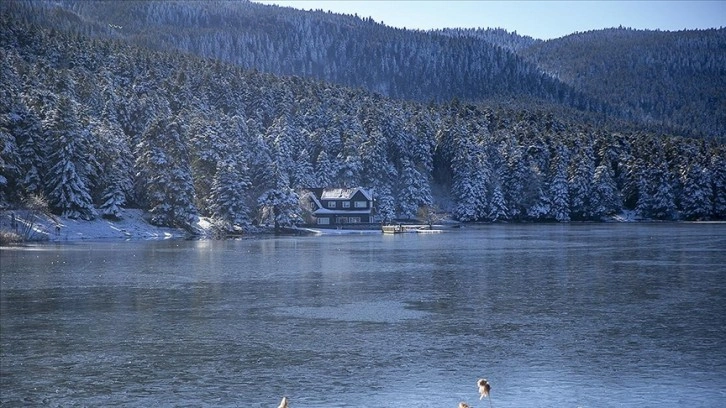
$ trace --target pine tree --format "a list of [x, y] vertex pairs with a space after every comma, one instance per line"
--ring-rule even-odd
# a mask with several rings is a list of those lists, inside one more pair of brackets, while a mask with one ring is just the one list
[[665, 220], [674, 218], [676, 209], [672, 184], [670, 173], [666, 168], [664, 162], [660, 161], [653, 166], [646, 169], [643, 176], [640, 180], [639, 187], [639, 194], [636, 209], [642, 217]]
[[377, 184], [374, 190], [375, 198], [375, 212], [376, 214], [384, 224], [392, 222], [396, 218], [395, 201], [390, 186], [385, 184], [379, 185]]
[[317, 187], [317, 184], [315, 180], [315, 174], [310, 160], [310, 156], [307, 149], [302, 149], [294, 161], [291, 175], [292, 181], [291, 179], [292, 186], [296, 189], [308, 189]]
[[146, 201], [146, 206], [151, 215], [151, 222], [156, 225], [192, 229], [198, 213], [195, 203], [195, 197], [188, 152], [183, 139], [184, 132], [177, 117], [162, 117], [154, 120], [144, 134], [136, 166], [139, 170], [138, 178], [142, 183], [142, 193]]
[[592, 184], [594, 177], [594, 158], [592, 150], [592, 146], [585, 141], [579, 141], [578, 147], [573, 154], [570, 166], [568, 185], [570, 196], [570, 208], [573, 220], [588, 220], [594, 217], [594, 212], [592, 206]]
[[318, 156], [314, 167], [315, 179], [315, 186], [321, 188], [331, 187], [333, 184], [333, 177], [337, 172], [335, 167], [335, 163], [331, 161], [326, 151], [322, 150]]
[[342, 148], [335, 160], [338, 164], [337, 168], [338, 172], [335, 179], [336, 184], [343, 187], [354, 187], [361, 186], [362, 174], [366, 170], [363, 161], [365, 157], [361, 152], [361, 147], [368, 138], [358, 118], [356, 117], [344, 115], [339, 118], [339, 124], [341, 127]]
[[261, 209], [262, 221], [271, 220], [274, 224], [275, 230], [278, 231], [282, 228], [292, 226], [300, 220], [299, 196], [290, 186], [289, 178], [280, 168], [277, 164], [274, 164], [274, 173], [275, 181], [273, 187], [262, 194], [257, 201]]
[[614, 178], [613, 172], [610, 168], [609, 163], [601, 163], [595, 170], [592, 183], [592, 197], [591, 201], [593, 210], [592, 215], [596, 218], [600, 218], [609, 215], [613, 215], [622, 209], [622, 200]]
[[299, 139], [299, 132], [289, 114], [285, 114], [275, 120], [271, 126], [266, 131], [265, 139], [271, 147], [271, 153], [275, 161], [279, 171], [285, 173], [289, 176], [295, 171], [294, 154], [294, 146], [298, 137]]
[[43, 189], [43, 176], [45, 173], [46, 159], [48, 155], [42, 145], [39, 137], [43, 132], [38, 130], [37, 134], [34, 132], [30, 132], [25, 140], [20, 147], [21, 161], [21, 167], [25, 174], [20, 183], [25, 194], [30, 195], [42, 195]]
[[[20, 142], [18, 139], [18, 124], [22, 119], [22, 113], [17, 112], [21, 110], [19, 102], [4, 85], [0, 90], [0, 208], [7, 206], [10, 201], [18, 201], [19, 199], [17, 190], [22, 176], [21, 154], [19, 146]], [[0, 74], [16, 76], [15, 72], [8, 67], [4, 66], [0, 68]], [[0, 81], [0, 86], [4, 84]]]
[[533, 182], [530, 167], [524, 154], [521, 147], [510, 144], [501, 144], [502, 156], [506, 160], [503, 185], [506, 200], [509, 204], [510, 217], [513, 219], [520, 219], [524, 218], [527, 212], [527, 208], [534, 203], [530, 187]]
[[[275, 180], [274, 169], [275, 166], [270, 147], [264, 139], [263, 135], [254, 136], [250, 133], [251, 141], [249, 151], [248, 162], [251, 184], [250, 195], [257, 198], [266, 191], [274, 187]], [[255, 201], [253, 204], [258, 205]]]
[[528, 183], [526, 185], [526, 204], [525, 213], [527, 218], [531, 220], [538, 220], [547, 219], [551, 211], [551, 202], [549, 194], [547, 190], [546, 176], [534, 162], [530, 162], [529, 171]]
[[490, 206], [490, 211], [487, 215], [488, 219], [495, 222], [507, 220], [508, 216], [508, 210], [502, 189], [501, 185], [498, 181], [494, 181], [492, 186], [492, 190]]
[[103, 217], [120, 218], [122, 207], [128, 203], [127, 197], [131, 196], [133, 191], [132, 166], [132, 155], [125, 136], [118, 122], [113, 99], [107, 102], [101, 117], [101, 122], [96, 124], [93, 132], [103, 148], [99, 150], [99, 188], [101, 195], [99, 210]]
[[50, 206], [64, 216], [74, 218], [92, 219], [96, 214], [90, 192], [90, 176], [88, 166], [89, 159], [88, 144], [89, 132], [80, 125], [75, 104], [67, 94], [62, 94], [52, 116], [44, 125], [44, 130], [51, 147], [49, 174], [45, 187]]
[[16, 198], [12, 197], [13, 189], [9, 187], [17, 185], [20, 177], [20, 168], [19, 164], [20, 160], [17, 146], [15, 142], [15, 137], [13, 136], [0, 125], [0, 209], [9, 205], [9, 201]]
[[241, 155], [233, 152], [230, 158], [224, 159], [219, 162], [212, 182], [210, 198], [210, 208], [212, 217], [225, 231], [231, 231], [238, 227], [244, 228], [250, 224], [249, 213], [249, 208], [246, 201], [246, 194], [250, 186], [247, 174], [247, 168]]
[[0, 148], [0, 174], [4, 181], [0, 183], [0, 203], [9, 201], [17, 202], [29, 195], [43, 195], [43, 184], [42, 179], [47, 158], [44, 149], [41, 122], [39, 117], [17, 96], [6, 94], [13, 89], [8, 89], [4, 96], [0, 96]]
[[567, 180], [567, 171], [568, 167], [569, 153], [566, 147], [560, 146], [553, 161], [553, 177], [550, 185], [551, 207], [551, 214], [554, 219], [560, 222], [570, 222], [570, 197], [569, 188]]
[[482, 148], [469, 138], [463, 128], [451, 128], [454, 151], [451, 163], [452, 175], [452, 195], [457, 203], [453, 214], [459, 221], [473, 221], [481, 219], [487, 212], [486, 198], [489, 180], [489, 175], [482, 166], [486, 163], [483, 159], [485, 155]]
[[713, 217], [719, 219], [726, 219], [726, 149], [722, 146], [717, 146], [712, 149], [712, 154], [709, 166], [711, 178], [712, 188]]
[[427, 206], [432, 203], [432, 199], [427, 182], [421, 174], [412, 164], [408, 158], [403, 158], [401, 176], [399, 181], [398, 198], [398, 212], [402, 218], [411, 218], [415, 217], [420, 207]]
[[710, 173], [707, 168], [703, 168], [698, 163], [694, 163], [684, 169], [681, 175], [681, 181], [683, 185], [683, 189], [681, 196], [680, 210], [683, 217], [688, 220], [701, 220], [708, 219], [713, 212], [713, 206], [711, 190], [711, 180]]
[[219, 162], [224, 154], [228, 152], [228, 148], [224, 141], [224, 130], [221, 128], [226, 119], [222, 117], [207, 118], [189, 113], [184, 116], [188, 118], [189, 125], [186, 129], [189, 142], [190, 163], [194, 184], [194, 188], [197, 200], [197, 208], [205, 215], [209, 215], [211, 185]]

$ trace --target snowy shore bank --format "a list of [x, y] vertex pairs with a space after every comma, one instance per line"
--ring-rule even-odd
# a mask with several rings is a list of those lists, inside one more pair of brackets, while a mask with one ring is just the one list
[[[13, 211], [7, 210], [0, 212], [0, 231], [14, 233], [24, 240], [33, 241], [62, 241], [108, 239], [160, 239], [183, 238], [189, 235], [186, 231], [179, 229], [159, 227], [150, 224], [145, 220], [143, 211], [138, 209], [124, 209], [121, 214], [121, 218], [117, 220], [99, 218], [89, 221], [47, 215], [41, 213], [33, 214], [26, 211]], [[203, 231], [210, 228], [208, 224], [200, 222], [199, 228]]]

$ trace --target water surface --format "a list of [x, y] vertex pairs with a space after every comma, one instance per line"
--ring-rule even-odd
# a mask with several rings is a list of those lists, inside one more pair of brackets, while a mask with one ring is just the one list
[[484, 376], [491, 382], [494, 407], [720, 407], [726, 399], [726, 224], [670, 224], [492, 225], [428, 235], [413, 234], [267, 238], [226, 241], [85, 242], [0, 249], [0, 406], [145, 406], [274, 407], [285, 394], [293, 407], [455, 407], [463, 399], [475, 407], [489, 407], [487, 401], [478, 401], [475, 380]]

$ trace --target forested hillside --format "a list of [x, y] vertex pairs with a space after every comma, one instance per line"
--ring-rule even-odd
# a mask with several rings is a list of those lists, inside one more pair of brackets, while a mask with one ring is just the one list
[[119, 38], [139, 46], [156, 50], [176, 50], [235, 64], [241, 67], [279, 75], [293, 75], [318, 79], [352, 87], [360, 87], [398, 99], [410, 99], [422, 102], [459, 100], [476, 101], [491, 99], [527, 97], [564, 104], [591, 111], [608, 111], [597, 99], [582, 94], [544, 73], [527, 60], [481, 36], [415, 31], [391, 28], [371, 20], [317, 11], [306, 12], [284, 7], [262, 5], [245, 1], [137, 1], [131, 2], [105, 1], [31, 1], [18, 6], [27, 19], [62, 29], [100, 38]]
[[676, 32], [642, 31], [623, 28], [580, 33], [554, 40], [542, 41], [496, 29], [446, 29], [427, 32], [391, 28], [372, 20], [317, 11], [302, 11], [241, 1], [61, 1], [2, 2], [25, 18], [50, 27], [98, 38], [116, 38], [144, 48], [159, 50], [177, 50], [279, 75], [296, 75], [354, 87], [360, 87], [398, 99], [444, 102], [457, 98], [469, 102], [527, 99], [527, 104], [547, 102], [595, 113], [609, 120], [625, 120], [657, 132], [723, 139], [726, 132], [726, 51], [726, 29]]
[[298, 199], [302, 190], [315, 187], [368, 186], [374, 190], [377, 216], [382, 220], [414, 217], [422, 207], [437, 206], [463, 221], [543, 221], [596, 220], [631, 208], [644, 217], [659, 219], [717, 219], [726, 217], [726, 148], [718, 140], [676, 137], [600, 124], [599, 117], [574, 111], [561, 105], [538, 103], [527, 109], [505, 103], [422, 103], [394, 99], [360, 88], [350, 88], [321, 81], [272, 75], [244, 69], [239, 65], [171, 50], [159, 52], [122, 39], [106, 39], [44, 26], [14, 7], [0, 7], [0, 206], [16, 206], [33, 197], [44, 197], [55, 212], [71, 217], [117, 216], [121, 207], [143, 208], [158, 225], [189, 227], [199, 215], [209, 216], [224, 230], [270, 220], [279, 225], [292, 225], [301, 217]]
[[535, 43], [518, 51], [547, 72], [588, 95], [595, 95], [608, 104], [645, 123], [662, 123], [683, 133], [724, 139], [726, 132], [726, 29], [671, 32], [636, 30], [620, 28], [575, 34], [559, 39]]

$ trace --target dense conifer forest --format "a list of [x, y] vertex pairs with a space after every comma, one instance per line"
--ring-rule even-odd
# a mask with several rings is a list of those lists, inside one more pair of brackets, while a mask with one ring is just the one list
[[[723, 219], [726, 215], [726, 147], [723, 143], [726, 63], [722, 53], [710, 54], [725, 47], [724, 30], [654, 34], [650, 37], [670, 36], [686, 44], [664, 61], [664, 50], [651, 58], [671, 71], [667, 77], [641, 67], [634, 56], [615, 73], [601, 63], [636, 46], [629, 42], [610, 51], [568, 54], [567, 49], [598, 34], [586, 33], [546, 42], [494, 30], [422, 32], [389, 28], [370, 19], [239, 2], [2, 2], [0, 12], [0, 207], [13, 208], [41, 196], [55, 213], [74, 218], [116, 217], [123, 207], [143, 208], [156, 225], [190, 228], [198, 216], [210, 217], [224, 231], [270, 221], [284, 227], [301, 220], [299, 199], [305, 188], [366, 186], [374, 190], [377, 217], [383, 222], [416, 217], [422, 208], [436, 208], [461, 221], [559, 221], [598, 220], [630, 209], [648, 219], [677, 220]], [[614, 29], [611, 35], [643, 35], [632, 30]], [[581, 64], [555, 64], [568, 58]]]

